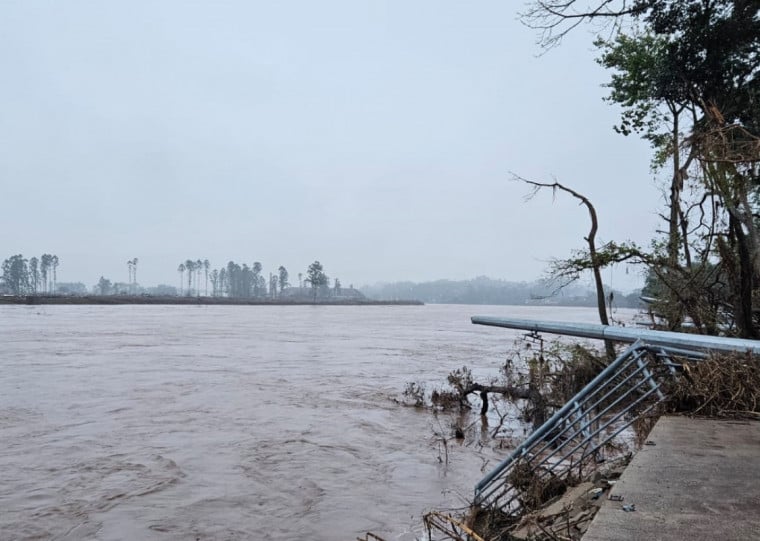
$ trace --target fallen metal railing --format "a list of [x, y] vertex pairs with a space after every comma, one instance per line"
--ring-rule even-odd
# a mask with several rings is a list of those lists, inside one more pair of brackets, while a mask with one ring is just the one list
[[674, 357], [695, 361], [705, 358], [710, 351], [760, 353], [760, 341], [596, 325], [484, 317], [472, 317], [472, 323], [509, 328], [631, 343], [621, 354], [479, 482], [475, 488], [475, 503], [482, 506], [497, 507], [507, 514], [515, 514], [528, 503], [524, 499], [541, 495], [526, 495], [525, 486], [530, 485], [533, 491], [550, 486], [551, 480], [557, 478], [580, 477], [594, 464], [604, 461], [607, 446], [634, 422], [650, 413], [666, 398], [662, 389], [663, 383], [673, 377], [680, 364], [673, 362]]

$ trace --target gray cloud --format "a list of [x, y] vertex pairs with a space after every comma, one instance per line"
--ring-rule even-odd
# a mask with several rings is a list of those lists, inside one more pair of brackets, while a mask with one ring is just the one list
[[[649, 152], [644, 143], [612, 133], [617, 112], [601, 101], [608, 76], [595, 65], [590, 36], [579, 31], [560, 48], [538, 58], [534, 34], [515, 21], [515, 5], [507, 2], [349, 2], [230, 2], [4, 2], [0, 7], [0, 181], [6, 204], [0, 219], [0, 243], [6, 254], [54, 252], [61, 258], [60, 279], [94, 283], [100, 275], [126, 280], [126, 259], [139, 256], [141, 283], [176, 282], [176, 264], [187, 258], [209, 258], [216, 267], [230, 259], [262, 262], [268, 271], [284, 263], [294, 274], [317, 258], [346, 284], [401, 279], [465, 278], [481, 274], [514, 280], [532, 279], [542, 271], [545, 260], [582, 246], [588, 216], [573, 201], [545, 195], [525, 204], [525, 187], [508, 181], [508, 170], [546, 181], [553, 175], [588, 195], [599, 207], [603, 239], [631, 238], [645, 243], [655, 229], [658, 195], [648, 170]], [[611, 277], [620, 288], [636, 281], [619, 269]]]

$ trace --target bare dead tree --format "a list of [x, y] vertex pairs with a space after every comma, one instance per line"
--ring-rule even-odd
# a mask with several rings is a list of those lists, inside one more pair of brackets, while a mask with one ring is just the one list
[[[530, 200], [543, 188], [551, 189], [555, 196], [558, 189], [569, 194], [580, 201], [588, 210], [591, 223], [589, 234], [584, 238], [587, 242], [591, 268], [594, 278], [596, 292], [598, 312], [601, 324], [610, 325], [606, 307], [605, 296], [601, 272], [602, 264], [597, 253], [596, 242], [596, 236], [598, 229], [598, 220], [595, 208], [587, 197], [572, 189], [556, 181], [552, 183], [543, 183], [529, 180], [512, 173], [513, 180], [520, 181], [533, 187], [532, 191], [525, 199]], [[616, 356], [612, 342], [605, 341], [607, 355], [611, 360]]]

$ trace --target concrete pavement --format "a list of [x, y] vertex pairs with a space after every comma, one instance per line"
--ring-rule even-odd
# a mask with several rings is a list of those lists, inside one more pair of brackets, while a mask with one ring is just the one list
[[[606, 500], [583, 537], [584, 541], [655, 541], [760, 540], [760, 422], [693, 419], [682, 417], [662, 417], [647, 438], [656, 445], [646, 446], [637, 453], [610, 493], [623, 496], [623, 502]], [[635, 505], [635, 511], [625, 512], [623, 505]]]

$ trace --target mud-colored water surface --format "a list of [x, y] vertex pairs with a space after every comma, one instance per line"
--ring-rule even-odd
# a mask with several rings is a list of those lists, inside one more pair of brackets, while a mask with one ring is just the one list
[[593, 309], [425, 305], [421, 306], [0, 306], [0, 539], [275, 539], [350, 540], [368, 530], [391, 539], [413, 539], [422, 533], [420, 515], [432, 507], [463, 506], [483, 470], [508, 451], [477, 445], [449, 445], [449, 463], [444, 464], [433, 434], [448, 422], [395, 402], [408, 381], [443, 383], [448, 372], [467, 363], [478, 374], [494, 376], [517, 335], [510, 331], [471, 325], [468, 317], [478, 314], [594, 322]]

